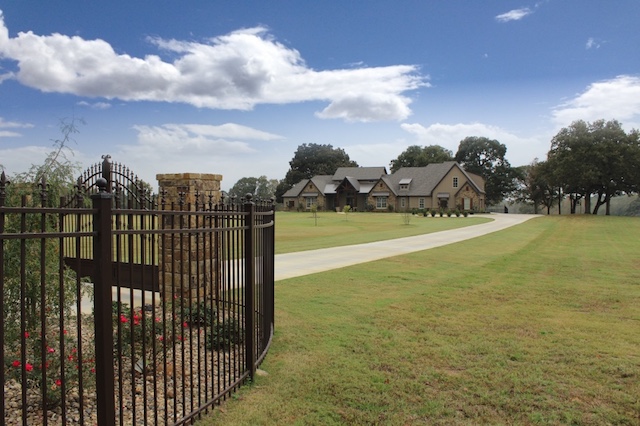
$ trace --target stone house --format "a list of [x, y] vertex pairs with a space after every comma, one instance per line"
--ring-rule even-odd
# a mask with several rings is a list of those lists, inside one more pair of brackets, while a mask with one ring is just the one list
[[483, 211], [485, 207], [485, 181], [481, 176], [466, 172], [457, 162], [452, 161], [420, 167], [404, 167], [392, 174], [387, 174], [385, 167], [346, 167], [338, 169], [334, 175], [322, 175], [301, 181], [283, 195], [286, 210], [308, 210], [315, 204], [321, 209], [331, 210], [340, 209], [347, 205], [358, 211], [401, 211], [417, 209], [455, 209], [471, 211]]

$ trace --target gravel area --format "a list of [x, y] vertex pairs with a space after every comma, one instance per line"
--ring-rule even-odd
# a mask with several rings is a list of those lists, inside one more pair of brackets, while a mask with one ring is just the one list
[[[166, 354], [160, 351], [155, 356], [155, 367], [149, 364], [143, 374], [141, 363], [137, 368], [132, 366], [131, 359], [125, 355], [114, 363], [116, 382], [116, 424], [120, 424], [120, 415], [123, 425], [133, 425], [144, 424], [153, 425], [173, 424], [212, 398], [212, 394], [218, 394], [227, 386], [239, 377], [242, 363], [238, 349], [227, 351], [207, 351], [204, 346], [204, 339], [196, 328], [185, 334], [184, 340], [168, 347]], [[41, 391], [34, 385], [26, 389], [26, 405], [23, 411], [22, 385], [11, 378], [4, 383], [5, 413], [5, 424], [9, 426], [21, 425], [24, 411], [28, 425], [44, 425]], [[47, 425], [77, 424], [96, 425], [97, 419], [95, 390], [85, 389], [82, 401], [77, 390], [73, 389], [67, 392], [66, 405], [66, 423], [63, 422], [62, 407], [58, 406], [46, 411]], [[117, 380], [120, 376], [119, 368], [122, 368], [122, 381]], [[121, 382], [122, 392], [119, 387]]]

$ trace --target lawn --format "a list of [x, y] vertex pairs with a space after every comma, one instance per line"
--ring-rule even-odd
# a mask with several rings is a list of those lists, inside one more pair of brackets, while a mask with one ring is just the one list
[[574, 216], [541, 217], [506, 230], [457, 244], [321, 274], [276, 282], [276, 335], [262, 369], [267, 372], [198, 424], [253, 425], [423, 424], [427, 425], [516, 424], [638, 425], [640, 421], [640, 224], [639, 218]]
[[408, 216], [401, 213], [358, 213], [340, 214], [333, 212], [317, 212], [317, 219], [309, 212], [300, 213], [296, 212], [277, 212], [276, 217], [276, 254], [363, 243], [419, 235], [483, 223], [491, 220], [487, 218], [470, 216], [466, 217], [438, 217]]

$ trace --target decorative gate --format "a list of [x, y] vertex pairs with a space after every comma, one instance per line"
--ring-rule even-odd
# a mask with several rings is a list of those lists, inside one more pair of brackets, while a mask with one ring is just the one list
[[274, 203], [217, 199], [214, 193], [197, 193], [189, 200], [178, 190], [177, 199], [169, 199], [163, 189], [155, 197], [126, 167], [112, 164], [107, 156], [102, 163], [91, 167], [78, 179], [73, 197], [61, 199], [56, 207], [48, 198], [46, 182], [31, 186], [31, 194], [16, 196], [3, 173], [0, 177], [0, 304], [5, 308], [0, 332], [1, 354], [5, 365], [0, 374], [5, 389], [0, 401], [4, 413], [1, 424], [151, 424], [188, 424], [253, 376], [269, 347], [273, 333]]

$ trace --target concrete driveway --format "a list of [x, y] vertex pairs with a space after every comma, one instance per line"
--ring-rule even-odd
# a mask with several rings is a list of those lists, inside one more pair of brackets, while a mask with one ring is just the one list
[[[539, 216], [540, 215], [510, 214], [486, 214], [475, 217], [487, 217], [494, 220], [490, 222], [462, 228], [409, 237], [363, 244], [345, 246], [275, 255], [275, 277], [276, 281], [330, 270], [389, 257], [425, 250], [470, 239], [508, 228]], [[461, 218], [431, 218], [427, 220], [464, 220]]]

